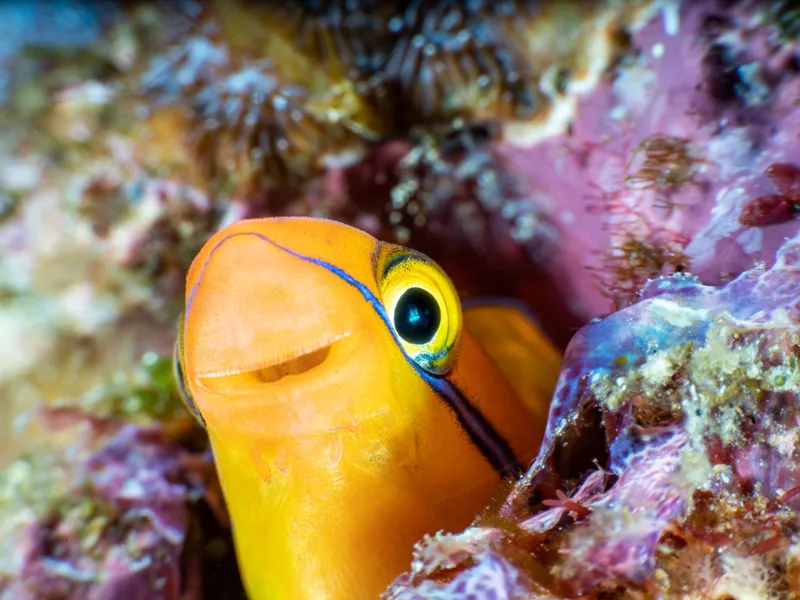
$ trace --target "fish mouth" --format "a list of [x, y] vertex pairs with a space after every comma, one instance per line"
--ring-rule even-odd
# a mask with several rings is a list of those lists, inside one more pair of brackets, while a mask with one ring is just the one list
[[334, 347], [344, 342], [351, 334], [341, 333], [294, 348], [273, 359], [261, 360], [254, 365], [231, 371], [219, 373], [211, 373], [198, 376], [198, 383], [204, 387], [213, 391], [232, 393], [247, 393], [251, 387], [267, 384], [275, 384], [288, 378], [303, 376], [318, 369], [330, 360]]
[[264, 383], [273, 383], [278, 381], [289, 375], [300, 375], [310, 371], [323, 364], [327, 359], [332, 349], [333, 343], [327, 345], [290, 359], [251, 371], [252, 374], [260, 381]]

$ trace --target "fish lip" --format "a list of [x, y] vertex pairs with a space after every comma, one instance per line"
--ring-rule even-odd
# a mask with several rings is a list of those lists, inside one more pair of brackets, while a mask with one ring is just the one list
[[339, 332], [320, 338], [312, 344], [299, 345], [287, 353], [277, 356], [273, 359], [254, 363], [240, 368], [221, 371], [199, 372], [196, 375], [198, 379], [212, 379], [264, 370], [274, 367], [281, 364], [296, 361], [321, 350], [331, 347], [335, 344], [353, 335], [352, 331]]

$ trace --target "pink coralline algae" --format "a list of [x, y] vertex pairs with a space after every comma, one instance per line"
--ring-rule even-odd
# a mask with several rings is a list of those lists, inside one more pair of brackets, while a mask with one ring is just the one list
[[0, 483], [0, 600], [18, 600], [82, 598], [89, 600], [175, 600], [198, 595], [201, 553], [187, 548], [192, 519], [189, 506], [207, 495], [206, 480], [213, 480], [210, 461], [179, 448], [159, 426], [148, 427], [90, 418], [72, 410], [48, 411], [47, 421], [56, 426], [83, 424], [87, 428], [81, 441], [74, 443], [60, 456], [39, 454], [27, 460], [23, 458], [9, 467]]
[[753, 268], [722, 287], [705, 286], [694, 277], [679, 274], [650, 281], [635, 304], [583, 328], [570, 342], [554, 397], [542, 450], [529, 471], [499, 506], [488, 511], [462, 534], [437, 534], [419, 544], [411, 572], [400, 577], [386, 594], [386, 599], [461, 598], [785, 598], [800, 594], [800, 540], [796, 524], [800, 509], [800, 473], [797, 452], [800, 433], [800, 235], [783, 243], [772, 268]]
[[[576, 312], [591, 318], [632, 302], [647, 278], [689, 271], [708, 284], [721, 284], [751, 267], [755, 261], [771, 261], [782, 240], [799, 230], [788, 195], [777, 188], [769, 173], [770, 164], [794, 164], [800, 148], [800, 129], [797, 14], [789, 2], [738, 1], [663, 2], [664, 11], [640, 28], [630, 30], [630, 51], [598, 86], [580, 99], [570, 130], [526, 148], [509, 140], [497, 146], [497, 152], [510, 174], [519, 176], [540, 208], [541, 218], [554, 225], [557, 243], [549, 258], [552, 265], [584, 263], [588, 269], [554, 270], [557, 287]], [[740, 219], [750, 202], [769, 193], [780, 197], [754, 212], [777, 211], [779, 219]]]

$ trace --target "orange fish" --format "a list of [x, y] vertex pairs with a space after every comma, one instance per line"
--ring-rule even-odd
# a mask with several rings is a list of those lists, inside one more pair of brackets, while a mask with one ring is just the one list
[[214, 235], [196, 257], [187, 275], [186, 305], [176, 348], [176, 363], [187, 404], [207, 430], [232, 521], [238, 558], [250, 600], [341, 600], [377, 598], [390, 581], [410, 566], [413, 545], [426, 533], [462, 530], [488, 504], [504, 478], [515, 477], [534, 457], [540, 442], [550, 396], [558, 374], [561, 356], [524, 314], [512, 306], [477, 306], [463, 310], [452, 282], [436, 263], [421, 253], [380, 241], [359, 230], [334, 221], [305, 218], [274, 218], [239, 221]]

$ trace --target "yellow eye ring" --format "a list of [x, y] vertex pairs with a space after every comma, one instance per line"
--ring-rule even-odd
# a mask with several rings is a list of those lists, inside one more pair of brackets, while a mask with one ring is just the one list
[[443, 375], [452, 368], [458, 350], [461, 337], [462, 318], [460, 301], [451, 280], [438, 265], [425, 255], [405, 248], [384, 243], [378, 250], [375, 263], [376, 277], [382, 300], [393, 331], [403, 350], [418, 366], [435, 375]]

